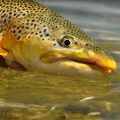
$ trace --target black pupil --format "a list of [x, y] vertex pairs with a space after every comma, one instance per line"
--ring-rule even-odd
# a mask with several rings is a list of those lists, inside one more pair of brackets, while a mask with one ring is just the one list
[[70, 41], [69, 40], [65, 40], [64, 43], [67, 47], [68, 46], [70, 45]]

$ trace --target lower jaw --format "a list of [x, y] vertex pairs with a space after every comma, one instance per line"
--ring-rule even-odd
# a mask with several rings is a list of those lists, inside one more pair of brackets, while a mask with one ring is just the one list
[[74, 62], [76, 61], [66, 60], [61, 60], [63, 61], [58, 61], [51, 63], [45, 63], [41, 62], [41, 64], [35, 64], [38, 62], [34, 62], [36, 63], [31, 67], [33, 71], [33, 67], [35, 71], [40, 71], [44, 73], [56, 74], [59, 75], [57, 74], [62, 75], [68, 75], [72, 76], [70, 75], [74, 76], [72, 75], [85, 76], [90, 76], [95, 74], [96, 75], [104, 75], [102, 70], [97, 67], [96, 66], [82, 63]]
[[97, 73], [103, 74], [105, 72], [101, 71], [103, 70], [101, 69], [100, 68], [96, 66], [91, 64], [79, 63], [74, 61], [66, 60], [67, 61], [62, 61], [58, 63], [65, 68], [72, 70], [70, 71], [75, 71], [77, 73], [91, 74], [94, 73], [92, 74]]
[[69, 60], [60, 60], [52, 62], [48, 62], [40, 61], [41, 60], [37, 57], [38, 58], [34, 58], [34, 60], [32, 60], [28, 65], [24, 64], [27, 66], [25, 66], [28, 70], [32, 71], [36, 71], [44, 73], [53, 74], [68, 75], [79, 75], [77, 76], [86, 75], [84, 76], [89, 75], [87, 76], [91, 75], [89, 76], [93, 75], [94, 77], [94, 73], [96, 75], [104, 75], [104, 74], [103, 70], [96, 66], [91, 64], [80, 63], [75, 61]]

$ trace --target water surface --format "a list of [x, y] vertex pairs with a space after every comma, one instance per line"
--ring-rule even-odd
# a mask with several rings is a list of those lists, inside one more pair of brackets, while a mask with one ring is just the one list
[[118, 64], [118, 70], [112, 75], [99, 78], [99, 77], [94, 75], [94, 78], [87, 78], [79, 76], [63, 76], [55, 74], [53, 75], [40, 73], [30, 72], [29, 71], [25, 72], [16, 71], [8, 69], [1, 68], [0, 71], [1, 75], [0, 80], [0, 120], [120, 120], [120, 76], [119, 72], [120, 64], [120, 26], [119, 22], [120, 16], [120, 5], [116, 2], [100, 2], [98, 3], [94, 1], [89, 2], [85, 1], [74, 1], [76, 2], [68, 1], [63, 2], [61, 1], [52, 1], [42, 0], [41, 2], [46, 5], [57, 11], [68, 18], [83, 29], [87, 34], [93, 38], [106, 49], [110, 51], [115, 58]]

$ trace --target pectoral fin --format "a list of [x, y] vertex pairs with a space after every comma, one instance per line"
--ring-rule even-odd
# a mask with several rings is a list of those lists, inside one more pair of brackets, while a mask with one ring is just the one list
[[0, 55], [3, 56], [7, 56], [8, 52], [0, 47]]
[[3, 35], [4, 34], [0, 33], [0, 55], [3, 56], [7, 56], [8, 52], [1, 47], [2, 45], [2, 39]]

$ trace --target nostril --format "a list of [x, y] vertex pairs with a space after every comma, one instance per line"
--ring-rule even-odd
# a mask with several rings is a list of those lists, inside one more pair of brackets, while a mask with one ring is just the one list
[[92, 48], [92, 45], [90, 44], [86, 44], [84, 45], [88, 48]]

